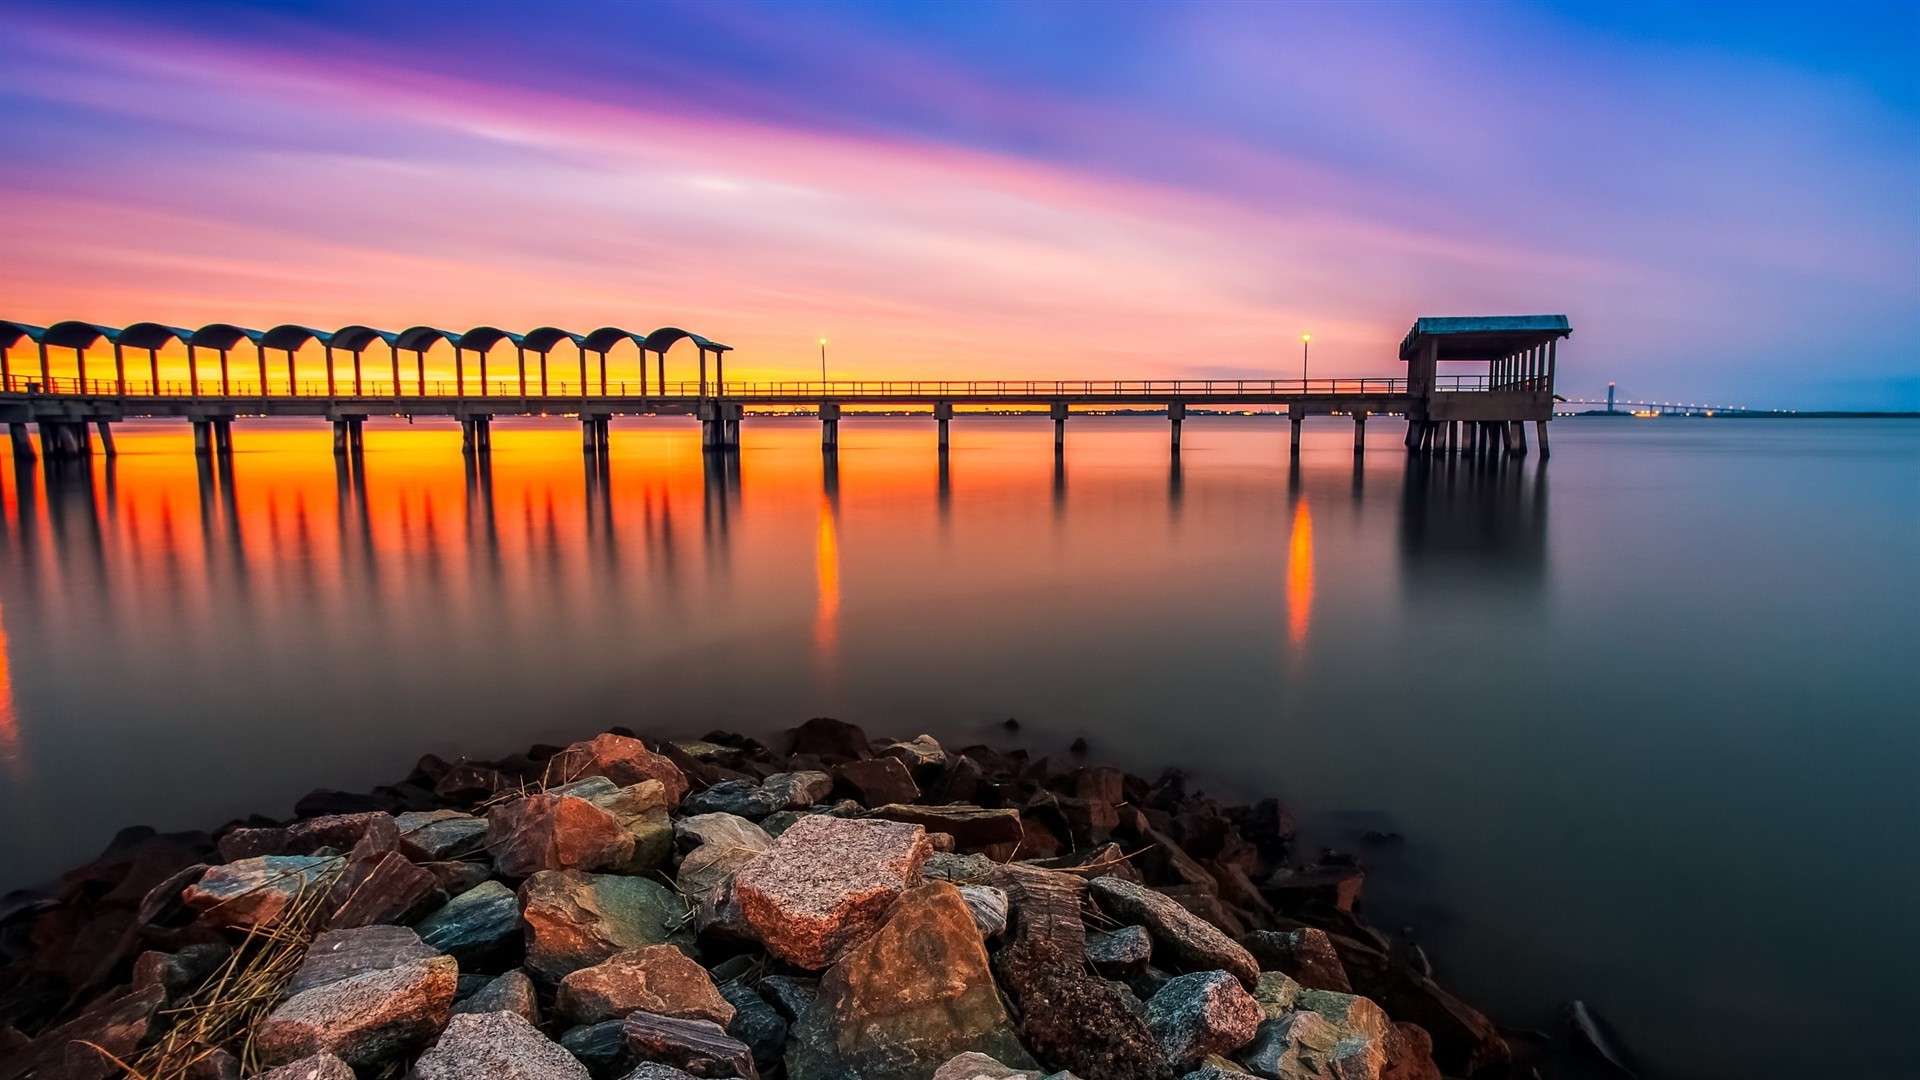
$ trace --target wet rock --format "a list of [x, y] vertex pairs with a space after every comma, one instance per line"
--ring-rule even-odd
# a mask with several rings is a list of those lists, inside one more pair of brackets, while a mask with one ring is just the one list
[[838, 953], [876, 931], [898, 896], [918, 880], [931, 848], [921, 827], [875, 820], [849, 820], [820, 815], [801, 820], [735, 874], [732, 889], [744, 921], [773, 954], [803, 968], [825, 968]]
[[1006, 930], [1008, 922], [1008, 898], [1006, 892], [991, 886], [961, 886], [959, 892], [973, 916], [977, 927], [984, 938], [997, 937]]
[[680, 1069], [697, 1077], [737, 1077], [746, 1080], [759, 1080], [749, 1046], [728, 1035], [718, 1024], [708, 1020], [671, 1018], [640, 1011], [630, 1014], [623, 1022], [623, 1032], [630, 1050], [638, 1061], [659, 1063]]
[[303, 1058], [256, 1075], [255, 1080], [356, 1080], [355, 1073], [349, 1065], [331, 1053], [324, 1053]]
[[459, 1014], [453, 1017], [435, 1045], [418, 1059], [413, 1070], [419, 1080], [556, 1080], [589, 1080], [588, 1070], [577, 1059], [539, 1032], [531, 1023], [515, 1012], [503, 1012]]
[[346, 860], [337, 856], [261, 856], [211, 868], [183, 892], [182, 899], [212, 924], [245, 928], [271, 924], [292, 901], [315, 890], [327, 888], [346, 868]]
[[1222, 970], [1181, 975], [1164, 985], [1147, 1004], [1147, 1022], [1170, 1062], [1188, 1068], [1210, 1054], [1230, 1054], [1253, 1040], [1264, 1017], [1261, 1007], [1234, 976]]
[[610, 733], [586, 741], [573, 744], [549, 760], [547, 774], [548, 783], [570, 782], [586, 776], [603, 776], [622, 788], [650, 780], [659, 781], [665, 790], [664, 805], [677, 805], [686, 795], [688, 784], [684, 773], [667, 757], [649, 751], [640, 740]]
[[0, 1080], [115, 1080], [125, 1074], [108, 1056], [131, 1060], [153, 1030], [155, 1013], [165, 1003], [162, 987], [153, 984], [100, 998], [74, 1019], [44, 1032], [20, 1050], [0, 1060]]
[[787, 1021], [795, 1021], [810, 1008], [818, 993], [818, 979], [780, 975], [771, 975], [763, 978], [758, 985], [759, 991]]
[[432, 874], [439, 888], [450, 897], [458, 896], [492, 878], [492, 868], [488, 863], [451, 861], [437, 861], [420, 864], [422, 869]]
[[872, 757], [871, 744], [863, 730], [857, 726], [830, 718], [813, 718], [788, 733], [785, 752], [789, 755], [811, 755], [826, 759], [856, 760]]
[[505, 973], [489, 981], [479, 990], [455, 1003], [452, 1011], [454, 1015], [506, 1012], [513, 1013], [533, 1024], [539, 1024], [539, 1008], [536, 990], [530, 978], [523, 972], [516, 969]]
[[555, 1007], [561, 1017], [575, 1024], [592, 1024], [621, 1017], [638, 1010], [676, 1018], [708, 1019], [723, 1026], [732, 1020], [734, 1009], [720, 994], [705, 970], [674, 946], [658, 945], [622, 952], [594, 966], [575, 970], [560, 981]]
[[1113, 932], [1087, 935], [1086, 954], [1088, 960], [1101, 975], [1124, 980], [1140, 973], [1150, 961], [1152, 953], [1151, 937], [1144, 927], [1128, 925]]
[[688, 940], [684, 929], [687, 908], [672, 891], [649, 879], [608, 875], [593, 875], [570, 870], [537, 873], [523, 884], [518, 897], [526, 935], [527, 969], [553, 984], [572, 971], [598, 963], [628, 949]]
[[376, 855], [350, 860], [347, 870], [334, 884], [329, 900], [331, 910], [326, 922], [329, 927], [348, 928], [400, 921], [408, 914], [427, 905], [438, 892], [438, 881], [432, 874], [416, 866], [396, 851], [387, 851]]
[[670, 851], [672, 831], [663, 785], [650, 780], [628, 787], [607, 789], [604, 783], [573, 785], [574, 790], [535, 794], [501, 804], [488, 812], [485, 846], [500, 873], [521, 878], [545, 870], [606, 870], [629, 874], [644, 873], [660, 863]]
[[457, 984], [458, 966], [452, 957], [439, 956], [402, 963], [392, 968], [365, 971], [294, 994], [254, 1028], [254, 1048], [265, 1064], [280, 1064], [328, 1051], [357, 1068], [373, 1067], [426, 1045], [447, 1024]]
[[416, 924], [421, 940], [439, 951], [455, 956], [467, 967], [517, 951], [520, 943], [521, 912], [519, 898], [501, 882], [489, 880], [457, 896]]
[[1242, 943], [1255, 958], [1263, 969], [1283, 972], [1305, 987], [1351, 994], [1352, 988], [1345, 969], [1326, 932], [1317, 928], [1304, 927], [1285, 931], [1255, 931], [1243, 938]]
[[410, 859], [421, 863], [465, 858], [481, 850], [486, 829], [485, 819], [457, 811], [444, 809], [427, 812], [407, 812], [396, 817], [396, 826], [399, 832], [398, 850]]
[[898, 759], [912, 771], [941, 769], [945, 764], [948, 756], [940, 745], [931, 735], [921, 734], [908, 741], [891, 743], [881, 751], [882, 755]]
[[1143, 1007], [1122, 985], [1088, 975], [1079, 959], [1064, 952], [1052, 939], [1037, 935], [1024, 937], [995, 956], [995, 967], [1001, 982], [1019, 1008], [1019, 1037], [1032, 1052], [1049, 1063], [1066, 1067], [1078, 1075], [1105, 1080], [1168, 1080], [1172, 1074], [1142, 1015]]
[[323, 931], [313, 940], [286, 989], [289, 996], [368, 972], [387, 970], [415, 961], [430, 959], [441, 953], [423, 942], [414, 930], [406, 927], [381, 925], [361, 928]]
[[976, 852], [993, 845], [1019, 842], [1023, 834], [1019, 811], [1014, 808], [989, 809], [968, 805], [924, 806], [889, 803], [870, 810], [867, 816], [923, 826], [930, 834], [938, 833], [953, 836], [956, 850], [964, 852]]
[[868, 806], [917, 802], [921, 794], [909, 770], [899, 759], [892, 757], [881, 757], [849, 763], [835, 768], [836, 779], [857, 791], [861, 802]]
[[786, 1059], [789, 1080], [826, 1080], [855, 1075], [867, 1080], [919, 1080], [957, 1052], [973, 1048], [1024, 1068], [1032, 1065], [1000, 1000], [980, 934], [957, 888], [945, 882], [929, 882], [904, 893], [875, 934], [851, 946], [822, 978], [817, 999], [791, 1030]]
[[782, 798], [750, 779], [725, 780], [688, 796], [681, 805], [682, 812], [694, 816], [721, 814], [740, 817], [752, 821], [758, 821], [781, 809]]
[[767, 1000], [744, 982], [734, 981], [721, 984], [718, 991], [734, 1009], [733, 1019], [726, 1025], [727, 1033], [750, 1047], [757, 1067], [764, 1071], [771, 1069], [781, 1062], [789, 1031], [788, 1022]]
[[1103, 909], [1121, 919], [1145, 927], [1152, 936], [1158, 954], [1194, 970], [1224, 970], [1234, 975], [1244, 987], [1251, 988], [1258, 978], [1259, 967], [1250, 954], [1221, 931], [1192, 914], [1172, 900], [1144, 887], [1115, 877], [1101, 877], [1088, 882], [1088, 888]]
[[623, 1019], [570, 1028], [560, 1037], [560, 1045], [587, 1066], [594, 1076], [607, 1077], [621, 1074], [631, 1066], [634, 1058], [625, 1040]]
[[824, 771], [802, 770], [768, 775], [761, 785], [774, 803], [774, 812], [803, 810], [811, 807], [828, 797], [833, 787], [833, 778]]

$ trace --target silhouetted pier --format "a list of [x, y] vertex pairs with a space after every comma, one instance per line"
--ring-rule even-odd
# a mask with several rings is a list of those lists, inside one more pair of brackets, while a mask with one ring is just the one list
[[[812, 408], [822, 420], [822, 448], [836, 448], [844, 405], [928, 408], [937, 424], [937, 446], [945, 450], [959, 408], [1044, 409], [1054, 421], [1056, 450], [1064, 447], [1066, 421], [1074, 410], [1134, 406], [1166, 411], [1175, 450], [1189, 409], [1284, 408], [1292, 421], [1292, 450], [1299, 452], [1302, 421], [1313, 414], [1351, 416], [1356, 453], [1364, 448], [1368, 416], [1406, 416], [1406, 445], [1411, 452], [1527, 452], [1525, 422], [1533, 421], [1545, 457], [1558, 343], [1572, 332], [1565, 316], [1419, 318], [1400, 345], [1401, 373], [1375, 378], [1188, 380], [975, 380], [727, 381], [726, 346], [673, 326], [644, 334], [608, 326], [585, 335], [547, 326], [522, 335], [487, 326], [457, 333], [421, 326], [396, 333], [355, 325], [331, 333], [290, 324], [260, 331], [223, 323], [191, 330], [150, 322], [119, 328], [69, 321], [46, 327], [0, 321], [0, 419], [8, 423], [16, 459], [33, 458], [32, 425], [48, 458], [90, 455], [97, 431], [102, 452], [113, 454], [112, 424], [134, 417], [180, 417], [192, 423], [196, 453], [230, 454], [235, 420], [247, 417], [316, 417], [332, 422], [336, 453], [359, 453], [364, 421], [373, 416], [451, 417], [460, 421], [466, 451], [487, 454], [494, 416], [567, 415], [580, 419], [586, 453], [604, 453], [614, 416], [683, 415], [700, 420], [703, 447], [720, 453], [738, 449], [740, 425], [749, 408]], [[453, 350], [454, 379], [427, 379], [426, 353], [442, 343]], [[668, 353], [684, 343], [695, 351], [694, 379], [668, 379]], [[160, 351], [177, 344], [186, 351], [186, 379], [162, 379]], [[315, 344], [325, 352], [321, 373], [299, 370], [299, 351]], [[55, 374], [56, 359], [73, 374]]]

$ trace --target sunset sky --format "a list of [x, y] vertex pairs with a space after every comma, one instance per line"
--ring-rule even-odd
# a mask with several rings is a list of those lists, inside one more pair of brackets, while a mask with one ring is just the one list
[[824, 334], [837, 377], [1264, 377], [1297, 373], [1299, 334], [1314, 333], [1314, 375], [1396, 373], [1394, 346], [1417, 314], [1567, 313], [1576, 332], [1561, 354], [1561, 391], [1587, 397], [1618, 380], [1624, 397], [1799, 407], [1920, 408], [1920, 5], [1259, 4], [403, 4], [399, 3], [13, 4], [0, 10], [0, 319], [315, 324], [683, 327], [737, 347], [729, 377], [810, 375]]

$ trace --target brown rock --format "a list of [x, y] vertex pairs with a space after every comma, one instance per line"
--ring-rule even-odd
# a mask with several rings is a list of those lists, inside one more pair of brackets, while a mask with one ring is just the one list
[[352, 1068], [338, 1057], [329, 1052], [307, 1057], [269, 1070], [256, 1076], [253, 1080], [357, 1080]]
[[598, 779], [595, 783], [579, 782], [562, 790], [532, 795], [496, 806], [488, 814], [485, 845], [500, 873], [522, 878], [544, 870], [608, 870], [626, 873], [644, 873], [665, 858], [672, 842], [664, 785], [651, 780], [625, 788], [612, 788], [609, 781]]
[[592, 1024], [623, 1017], [637, 1010], [680, 1019], [708, 1019], [724, 1027], [732, 1020], [735, 1009], [721, 996], [706, 970], [672, 945], [658, 945], [622, 952], [594, 966], [577, 970], [565, 976], [560, 983], [555, 1007], [562, 1018], [576, 1025]]
[[795, 824], [733, 876], [732, 891], [744, 921], [776, 956], [812, 970], [826, 967], [839, 952], [876, 931], [898, 896], [916, 881], [932, 849], [922, 827], [870, 819], [850, 820], [816, 814]]
[[245, 927], [270, 925], [292, 901], [314, 889], [327, 888], [346, 867], [346, 860], [336, 856], [261, 856], [211, 868], [183, 892], [182, 899], [214, 925]]
[[684, 773], [668, 757], [650, 752], [640, 740], [609, 733], [570, 746], [548, 761], [548, 783], [565, 783], [589, 776], [604, 776], [617, 786], [625, 787], [651, 780], [661, 781], [665, 791], [665, 806], [677, 805], [687, 792], [688, 784]]
[[980, 933], [956, 886], [936, 880], [904, 893], [878, 932], [854, 946], [822, 977], [815, 1003], [791, 1030], [786, 1059], [790, 1080], [831, 1080], [854, 1075], [866, 1080], [921, 1080], [958, 1052], [974, 1049], [1021, 1068], [1033, 1066], [1001, 1004]]
[[836, 777], [859, 793], [861, 802], [868, 806], [917, 802], [921, 794], [908, 769], [897, 757], [882, 757], [852, 762], [835, 768]]
[[130, 1060], [152, 1032], [155, 1013], [164, 1003], [164, 992], [158, 984], [151, 984], [141, 988], [124, 991], [96, 1001], [78, 1017], [45, 1032], [17, 1052], [0, 1060], [0, 1080], [116, 1080], [125, 1074], [107, 1055]]
[[372, 1067], [426, 1045], [447, 1024], [458, 979], [457, 963], [449, 956], [407, 962], [392, 968], [364, 972], [293, 995], [254, 1028], [254, 1046], [263, 1063], [278, 1064], [329, 1051], [356, 1068]]
[[425, 944], [412, 928], [382, 925], [322, 932], [313, 940], [286, 989], [289, 996], [368, 972], [386, 970], [440, 955], [439, 951]]
[[1089, 891], [1105, 910], [1126, 922], [1145, 926], [1154, 939], [1156, 954], [1196, 970], [1226, 970], [1237, 977], [1244, 987], [1252, 988], [1259, 975], [1258, 965], [1250, 954], [1230, 938], [1171, 899], [1140, 885], [1113, 877], [1101, 877], [1088, 882]]
[[536, 873], [523, 884], [518, 897], [527, 939], [527, 969], [552, 984], [571, 972], [598, 963], [625, 950], [686, 939], [687, 908], [683, 901], [663, 886], [648, 879], [610, 875], [592, 875], [573, 870]]
[[1082, 961], [1063, 952], [1054, 942], [1038, 935], [1024, 938], [998, 953], [994, 964], [1001, 981], [1019, 1009], [1019, 1034], [1025, 1045], [1046, 1062], [1072, 1071], [1076, 1075], [1103, 1080], [1168, 1080], [1173, 1074], [1140, 1013], [1140, 1003], [1120, 984], [1088, 975]]
[[1244, 936], [1242, 943], [1265, 970], [1282, 972], [1306, 988], [1351, 993], [1353, 989], [1345, 969], [1326, 932], [1317, 928], [1306, 927], [1281, 931], [1257, 931]]
[[1013, 808], [988, 809], [969, 805], [921, 806], [890, 802], [868, 812], [868, 817], [919, 825], [931, 834], [943, 834], [953, 837], [956, 851], [975, 852], [994, 844], [1017, 843], [1023, 835], [1019, 811]]
[[332, 909], [326, 924], [333, 928], [348, 928], [399, 921], [409, 913], [420, 909], [439, 889], [437, 878], [430, 872], [416, 866], [397, 851], [388, 851], [371, 857], [354, 860], [332, 888], [329, 903]]
[[823, 759], [855, 760], [872, 757], [871, 745], [864, 732], [858, 726], [829, 718], [813, 718], [788, 733], [786, 754], [816, 756]]
[[680, 1069], [696, 1077], [759, 1079], [750, 1048], [727, 1034], [719, 1025], [707, 1020], [671, 1018], [640, 1011], [631, 1014], [623, 1021], [622, 1028], [629, 1050], [643, 1063], [656, 1063]]
[[1320, 901], [1342, 911], [1351, 912], [1361, 893], [1365, 875], [1361, 867], [1336, 864], [1299, 869], [1283, 869], [1268, 877], [1259, 887], [1265, 896], [1282, 911], [1297, 912], [1311, 901]]

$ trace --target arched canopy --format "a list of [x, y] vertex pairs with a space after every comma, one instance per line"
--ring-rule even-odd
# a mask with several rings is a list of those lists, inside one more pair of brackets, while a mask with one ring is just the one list
[[648, 334], [642, 343], [642, 347], [650, 351], [664, 352], [680, 339], [691, 339], [700, 350], [719, 352], [731, 351], [731, 347], [720, 344], [700, 336], [675, 327], [663, 327]]
[[211, 324], [193, 332], [188, 339], [190, 345], [207, 347], [222, 351], [230, 349], [243, 340], [259, 343], [263, 337], [261, 332], [228, 324]]
[[264, 333], [259, 340], [260, 344], [268, 348], [291, 350], [296, 350], [309, 341], [318, 341], [323, 347], [332, 344], [332, 335], [309, 327], [290, 324], [283, 324], [272, 328]]
[[64, 321], [48, 327], [39, 339], [46, 345], [79, 348], [85, 348], [103, 339], [111, 341], [115, 332], [110, 328], [77, 321]]
[[604, 353], [623, 340], [630, 340], [644, 350], [646, 337], [617, 327], [601, 327], [586, 335], [582, 342], [583, 346], [591, 351]]
[[525, 334], [520, 341], [524, 348], [541, 353], [546, 353], [563, 341], [570, 341], [577, 345], [583, 344], [585, 339], [569, 331], [553, 327], [542, 327]]
[[37, 343], [43, 340], [43, 336], [46, 332], [45, 328], [16, 322], [0, 321], [0, 348], [9, 348], [23, 338]]
[[383, 341], [390, 345], [397, 345], [397, 334], [357, 324], [337, 330], [332, 336], [332, 346], [359, 353], [377, 341]]
[[121, 329], [114, 337], [116, 343], [128, 347], [144, 349], [158, 349], [173, 341], [188, 342], [193, 338], [193, 331], [152, 322], [140, 322]]
[[444, 340], [459, 349], [462, 343], [460, 335], [428, 326], [414, 326], [399, 333], [393, 342], [398, 348], [414, 351], [423, 351], [430, 348], [436, 341]]
[[519, 347], [524, 339], [519, 335], [490, 326], [475, 327], [459, 337], [458, 342], [462, 348], [485, 352], [501, 341], [506, 340]]

